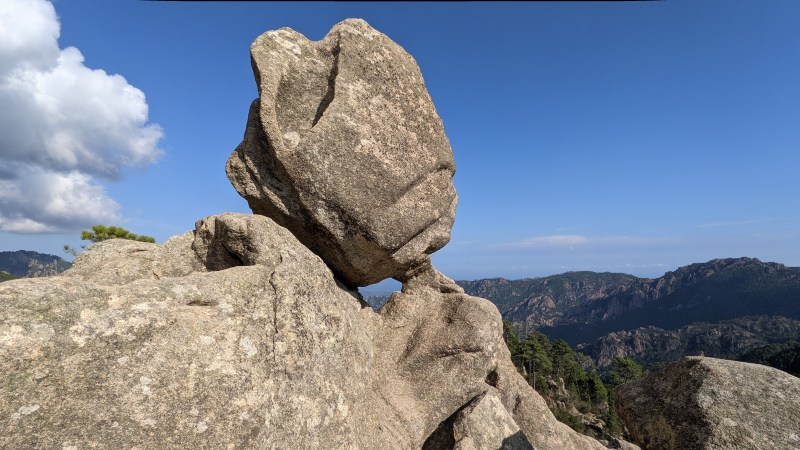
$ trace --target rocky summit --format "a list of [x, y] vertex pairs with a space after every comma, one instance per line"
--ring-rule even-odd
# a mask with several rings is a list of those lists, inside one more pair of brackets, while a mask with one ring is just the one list
[[81, 254], [67, 273], [49, 278], [13, 280], [0, 284], [0, 448], [140, 448], [469, 449], [482, 448], [599, 449], [603, 446], [557, 422], [542, 400], [515, 370], [503, 340], [500, 315], [491, 302], [464, 294], [449, 279], [431, 269], [411, 278], [378, 314], [368, 307], [357, 293], [342, 286], [324, 262], [287, 230], [265, 216], [226, 214], [199, 220], [194, 231], [172, 238], [162, 245], [122, 240], [104, 241]]
[[[470, 295], [431, 265], [429, 255], [448, 242], [457, 199], [452, 182], [453, 154], [413, 57], [361, 20], [348, 20], [336, 25], [322, 41], [312, 42], [290, 29], [266, 32], [250, 48], [260, 96], [252, 105], [244, 140], [227, 162], [228, 176], [256, 214], [220, 214], [197, 221], [194, 230], [158, 244], [116, 239], [97, 243], [78, 256], [69, 270], [53, 277], [10, 280], [0, 284], [0, 448], [249, 449], [599, 450], [606, 447], [557, 421], [543, 400], [516, 370], [504, 341], [501, 315], [493, 303]], [[679, 387], [675, 394], [692, 419], [717, 406], [705, 435], [716, 436], [715, 427], [728, 427], [744, 445], [767, 442], [780, 449], [797, 443], [796, 422], [797, 387], [780, 378], [759, 387], [756, 375], [736, 378], [738, 372], [710, 365], [686, 386], [670, 380], [620, 391], [620, 404], [640, 404], [654, 386]], [[356, 288], [388, 277], [399, 279], [404, 284], [377, 313], [365, 303]], [[649, 406], [625, 410], [632, 433], [642, 435], [635, 419], [652, 416]], [[757, 401], [786, 395], [793, 405], [775, 409]], [[756, 418], [748, 418], [736, 397], [756, 406]], [[666, 423], [682, 427], [678, 414], [664, 414]], [[765, 437], [762, 428], [777, 433], [782, 426], [783, 438]], [[685, 428], [688, 439], [702, 439], [692, 428]], [[777, 415], [779, 420], [770, 425], [763, 419]]]
[[248, 202], [254, 213], [268, 216], [291, 231], [303, 244], [324, 260], [342, 282], [351, 287], [369, 285], [390, 277], [403, 281], [429, 264], [429, 254], [447, 244], [454, 219], [457, 197], [452, 181], [455, 170], [453, 153], [416, 61], [396, 43], [361, 20], [348, 19], [334, 26], [323, 40], [315, 42], [288, 28], [266, 32], [255, 40], [250, 49], [259, 96], [252, 104], [243, 141], [228, 159], [227, 174], [234, 187]]
[[760, 365], [703, 357], [688, 357], [666, 367], [663, 371], [620, 386], [617, 391], [619, 413], [635, 441], [645, 449], [660, 450], [676, 449], [695, 450], [767, 450], [800, 448], [800, 379], [779, 370]]
[[[515, 369], [502, 336], [502, 320], [496, 307], [487, 300], [466, 295], [456, 283], [432, 267], [428, 255], [448, 242], [457, 198], [452, 182], [453, 154], [414, 60], [398, 46], [361, 20], [348, 20], [336, 25], [322, 42], [311, 42], [288, 28], [263, 34], [250, 48], [261, 97], [252, 106], [245, 139], [228, 161], [228, 176], [257, 215], [223, 213], [196, 221], [195, 230], [172, 238], [162, 245], [124, 240], [102, 241], [77, 257], [71, 269], [52, 278], [12, 280], [0, 284], [0, 448], [427, 449], [600, 449], [604, 446], [557, 421], [544, 402]], [[354, 287], [388, 277], [400, 279], [404, 285], [378, 313], [372, 310]]]

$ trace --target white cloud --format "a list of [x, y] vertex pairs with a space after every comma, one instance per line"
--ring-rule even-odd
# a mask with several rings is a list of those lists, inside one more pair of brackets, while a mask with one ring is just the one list
[[612, 248], [624, 248], [661, 245], [665, 245], [680, 242], [680, 239], [668, 238], [661, 238], [626, 236], [602, 236], [592, 237], [581, 235], [552, 235], [528, 238], [521, 241], [496, 244], [493, 247], [497, 249], [537, 249], [568, 250], [589, 249], [596, 250]]
[[724, 222], [708, 223], [701, 224], [697, 227], [702, 228], [712, 228], [729, 227], [733, 227], [742, 225], [746, 225], [770, 222], [778, 220], [777, 218], [760, 218], [756, 219], [753, 219], [737, 221]]
[[0, 0], [0, 106], [0, 182], [4, 192], [0, 194], [0, 230], [16, 232], [40, 232], [71, 231], [96, 223], [120, 220], [118, 204], [108, 197], [96, 178], [115, 180], [125, 167], [143, 167], [156, 161], [162, 152], [157, 145], [164, 134], [158, 125], [148, 123], [148, 108], [144, 94], [119, 75], [109, 75], [104, 70], [86, 68], [82, 53], [76, 48], [58, 49], [60, 27], [53, 5], [44, 0]]
[[15, 165], [15, 179], [0, 179], [0, 229], [11, 232], [26, 233], [56, 232], [64, 230], [72, 230], [99, 223], [120, 223], [119, 205], [107, 196], [103, 187], [93, 182], [88, 175], [76, 171], [65, 173], [49, 171], [39, 167], [24, 165]]
[[18, 66], [28, 66], [42, 70], [52, 66], [59, 54], [58, 41], [60, 29], [54, 8], [50, 3], [45, 1], [17, 0], [0, 0], [0, 37], [0, 77]]
[[512, 248], [566, 248], [571, 249], [585, 244], [590, 240], [586, 236], [578, 235], [552, 235], [550, 236], [545, 236], [529, 238], [519, 242], [500, 244], [501, 247]]

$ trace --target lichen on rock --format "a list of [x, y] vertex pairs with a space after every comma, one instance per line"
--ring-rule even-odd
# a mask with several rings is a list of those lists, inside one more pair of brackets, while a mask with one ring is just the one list
[[[257, 215], [227, 213], [198, 220], [194, 229], [161, 245], [112, 239], [92, 246], [64, 274], [46, 279], [11, 280], [0, 284], [0, 448], [137, 448], [468, 449], [489, 446], [539, 450], [602, 449], [599, 443], [560, 424], [514, 367], [503, 339], [501, 315], [490, 301], [470, 296], [431, 265], [429, 255], [448, 242], [457, 200], [452, 178], [455, 168], [451, 149], [415, 61], [402, 48], [361, 20], [345, 20], [317, 43], [289, 29], [266, 32], [250, 47], [261, 98], [251, 106], [245, 138], [227, 162], [228, 177]], [[355, 288], [391, 277], [405, 284], [378, 313], [371, 310]]]
[[800, 448], [800, 379], [772, 367], [741, 362], [703, 357], [686, 357], [643, 379], [621, 385], [617, 391], [619, 414], [635, 441], [647, 449], [730, 450], [762, 450]]
[[[256, 215], [225, 214], [198, 220], [195, 230], [160, 245], [114, 240], [91, 247], [65, 274], [51, 278], [14, 280], [0, 284], [0, 447], [8, 448], [44, 448], [109, 446], [124, 448], [421, 448], [446, 420], [484, 395], [492, 403], [457, 421], [456, 431], [464, 443], [513, 437], [519, 431], [537, 449], [599, 449], [603, 446], [557, 422], [540, 398], [516, 372], [502, 338], [500, 313], [490, 302], [446, 288], [453, 282], [433, 269], [417, 274], [378, 314], [360, 300], [358, 293], [342, 286], [322, 260], [271, 219]], [[502, 422], [483, 420], [489, 413], [501, 416]]]

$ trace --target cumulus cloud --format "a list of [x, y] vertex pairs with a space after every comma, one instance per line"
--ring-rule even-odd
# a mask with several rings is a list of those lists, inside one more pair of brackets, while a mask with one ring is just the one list
[[88, 175], [75, 171], [65, 173], [49, 171], [40, 167], [25, 165], [16, 165], [15, 177], [8, 179], [0, 179], [0, 204], [2, 208], [0, 215], [0, 229], [11, 232], [26, 233], [52, 232], [62, 230], [69, 230], [85, 227], [87, 223], [113, 223], [119, 221], [119, 205], [107, 196], [103, 187], [92, 182]]
[[157, 145], [164, 134], [158, 125], [148, 123], [148, 106], [143, 93], [120, 76], [84, 66], [84, 57], [76, 47], [59, 48], [60, 25], [53, 5], [45, 0], [0, 0], [0, 106], [0, 208], [0, 230], [15, 232], [46, 232], [71, 231], [96, 223], [118, 222], [120, 207], [107, 194], [97, 179], [116, 180], [125, 167], [143, 167], [155, 162], [162, 152]]

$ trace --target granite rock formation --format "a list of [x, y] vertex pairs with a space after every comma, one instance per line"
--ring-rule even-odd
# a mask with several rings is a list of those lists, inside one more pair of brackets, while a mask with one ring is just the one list
[[269, 216], [286, 228], [330, 266], [340, 280], [350, 287], [369, 285], [390, 277], [405, 281], [414, 271], [429, 265], [429, 255], [448, 242], [458, 199], [452, 181], [455, 168], [451, 147], [415, 60], [401, 47], [363, 21], [350, 18], [334, 26], [322, 41], [313, 42], [289, 28], [263, 33], [251, 46], [252, 63], [260, 96], [251, 106], [244, 139], [228, 160], [227, 173], [234, 187], [248, 202], [254, 213]]
[[174, 237], [162, 245], [120, 240], [100, 242], [78, 257], [69, 271], [46, 279], [22, 279], [0, 283], [0, 448], [362, 448], [438, 448], [431, 437], [450, 423], [453, 440], [464, 449], [487, 442], [532, 444], [535, 449], [599, 449], [603, 446], [557, 422], [544, 403], [515, 370], [503, 341], [500, 314], [490, 302], [464, 294], [448, 279], [432, 269], [415, 274], [378, 314], [361, 301], [359, 294], [342, 286], [321, 259], [267, 216], [226, 214], [198, 221], [195, 232]]
[[703, 357], [688, 357], [666, 367], [663, 371], [620, 386], [617, 391], [618, 413], [637, 444], [648, 450], [674, 449], [697, 450], [763, 450], [800, 448], [800, 379], [779, 370], [760, 365]]
[[488, 393], [477, 397], [439, 426], [423, 445], [423, 450], [442, 448], [457, 450], [474, 450], [487, 449], [510, 450], [532, 450], [533, 448], [525, 435], [521, 431], [498, 397], [492, 394]]

